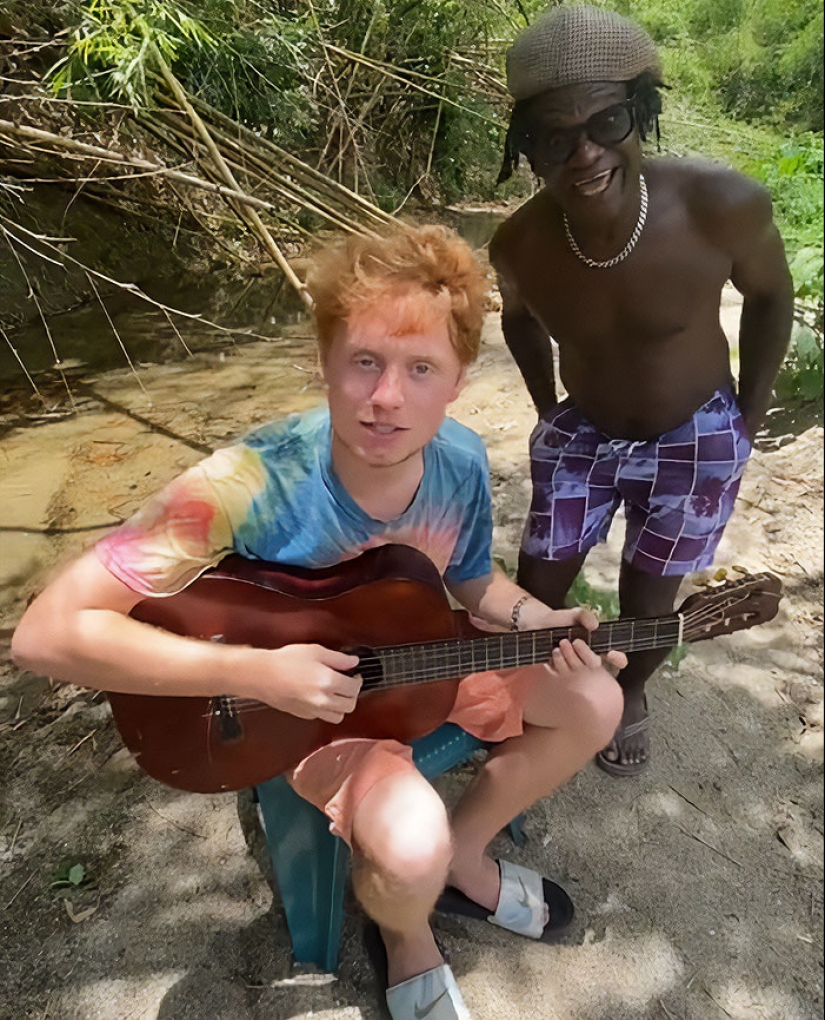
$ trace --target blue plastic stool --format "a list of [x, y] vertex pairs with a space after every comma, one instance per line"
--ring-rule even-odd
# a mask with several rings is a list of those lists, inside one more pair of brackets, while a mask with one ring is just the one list
[[[344, 916], [344, 898], [350, 854], [345, 842], [330, 833], [327, 817], [293, 791], [284, 777], [280, 776], [259, 785], [256, 789], [267, 845], [283, 903], [296, 962], [314, 964], [327, 972], [336, 971]], [[431, 780], [461, 763], [486, 745], [454, 724], [445, 724], [433, 733], [412, 743], [414, 761], [425, 778]], [[523, 815], [510, 823], [510, 831], [516, 844], [524, 842]]]

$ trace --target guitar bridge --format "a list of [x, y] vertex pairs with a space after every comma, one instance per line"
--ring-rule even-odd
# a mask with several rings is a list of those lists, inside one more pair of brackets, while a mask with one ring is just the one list
[[236, 742], [242, 739], [243, 734], [234, 700], [231, 696], [220, 696], [217, 700], [217, 705], [214, 713], [218, 720], [221, 740], [228, 743]]

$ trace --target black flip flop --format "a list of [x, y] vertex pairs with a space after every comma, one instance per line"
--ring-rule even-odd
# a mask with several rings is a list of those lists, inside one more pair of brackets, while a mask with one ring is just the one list
[[649, 766], [650, 754], [643, 761], [624, 764], [620, 760], [614, 761], [606, 757], [606, 751], [614, 747], [617, 754], [621, 755], [621, 744], [629, 738], [649, 729], [649, 714], [647, 700], [645, 696], [644, 705], [644, 716], [639, 720], [624, 727], [619, 726], [610, 745], [596, 755], [595, 762], [598, 767], [609, 775], [618, 778], [628, 778], [640, 775]]

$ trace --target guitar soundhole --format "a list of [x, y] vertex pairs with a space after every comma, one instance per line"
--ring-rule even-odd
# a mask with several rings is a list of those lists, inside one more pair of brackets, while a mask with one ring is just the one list
[[342, 649], [349, 654], [358, 655], [360, 664], [348, 672], [352, 675], [360, 674], [363, 682], [361, 690], [366, 690], [380, 685], [384, 678], [384, 671], [381, 661], [372, 648], [365, 646], [360, 646], [353, 648]]
[[217, 699], [217, 705], [215, 712], [219, 723], [220, 737], [223, 742], [230, 743], [239, 741], [244, 737], [233, 698], [226, 696], [222, 696]]

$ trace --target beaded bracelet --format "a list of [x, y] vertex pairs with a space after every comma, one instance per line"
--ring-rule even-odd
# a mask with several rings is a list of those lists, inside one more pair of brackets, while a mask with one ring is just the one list
[[524, 604], [532, 598], [530, 594], [525, 594], [517, 600], [512, 609], [511, 614], [511, 623], [510, 630], [516, 633], [519, 629], [519, 620], [520, 612]]

